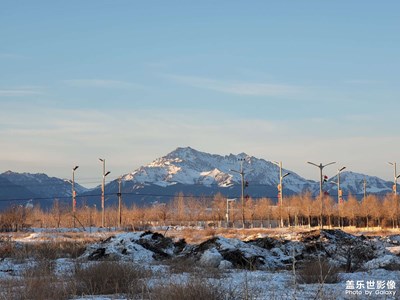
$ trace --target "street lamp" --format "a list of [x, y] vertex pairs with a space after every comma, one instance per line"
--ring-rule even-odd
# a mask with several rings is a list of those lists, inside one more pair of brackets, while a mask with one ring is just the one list
[[80, 167], [78, 166], [74, 166], [72, 169], [72, 205], [73, 221], [73, 225], [75, 229], [76, 207], [76, 194], [74, 184], [75, 186], [75, 181], [74, 177], [75, 171]]
[[242, 223], [243, 229], [245, 226], [245, 216], [244, 193], [244, 184], [245, 186], [244, 177], [245, 173], [243, 170], [243, 162], [247, 159], [243, 158], [238, 158], [238, 160], [240, 163], [240, 171], [230, 169], [230, 171], [237, 173], [241, 175], [241, 193], [242, 211]]
[[320, 170], [320, 193], [321, 209], [320, 216], [321, 228], [323, 228], [323, 218], [322, 220], [323, 214], [323, 206], [322, 195], [322, 191], [323, 177], [322, 172], [323, 168], [329, 165], [334, 164], [337, 162], [332, 162], [324, 165], [323, 166], [321, 162], [319, 165], [318, 165], [312, 162], [310, 162], [308, 161], [307, 163], [315, 166], [319, 168]]
[[282, 163], [281, 161], [279, 162], [274, 161], [273, 163], [279, 167], [279, 176], [278, 195], [278, 199], [280, 206], [280, 227], [283, 227], [283, 219], [282, 215], [283, 201], [283, 190], [282, 179], [287, 176], [291, 174], [289, 173], [284, 173], [286, 174], [282, 175]]
[[118, 180], [118, 227], [121, 228], [122, 220], [122, 200], [121, 185], [122, 177], [120, 176]]
[[396, 166], [396, 162], [388, 162], [388, 164], [392, 165], [394, 168], [394, 180], [393, 191], [395, 196], [397, 196], [397, 180], [400, 176], [400, 173], [398, 176], [397, 173]]
[[397, 180], [400, 176], [400, 173], [398, 176], [397, 173], [396, 166], [396, 162], [388, 162], [388, 164], [392, 165], [394, 168], [394, 179], [393, 192], [395, 197], [395, 201], [396, 219], [396, 226], [398, 229], [399, 223], [398, 215], [399, 216], [398, 210], [398, 206], [397, 189]]
[[226, 202], [226, 218], [227, 224], [226, 226], [228, 229], [229, 225], [229, 203], [234, 202], [237, 200], [235, 199], [228, 199], [227, 197]]
[[105, 198], [105, 178], [109, 173], [110, 175], [110, 171], [105, 172], [105, 159], [99, 158], [103, 165], [102, 180], [102, 195], [101, 199], [102, 217], [102, 226], [104, 229], [105, 211], [105, 204], [104, 206]]
[[341, 212], [343, 199], [342, 195], [342, 191], [340, 188], [340, 172], [347, 168], [345, 166], [339, 169], [338, 168], [337, 175], [337, 182], [333, 181], [331, 181], [332, 183], [337, 184], [338, 195], [338, 199], [339, 217], [339, 227], [342, 227], [342, 221]]
[[366, 178], [364, 177], [362, 184], [363, 182], [363, 193], [364, 191], [363, 196], [363, 201], [365, 201], [366, 197], [366, 189], [367, 183], [366, 182]]

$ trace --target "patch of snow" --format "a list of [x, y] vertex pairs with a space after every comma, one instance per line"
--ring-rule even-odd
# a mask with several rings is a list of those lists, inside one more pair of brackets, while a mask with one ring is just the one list
[[396, 265], [400, 266], [400, 257], [399, 257], [392, 255], [388, 254], [371, 260], [367, 262], [364, 264], [364, 268], [369, 269], [376, 269], [383, 268]]
[[136, 262], [142, 262], [149, 263], [153, 261], [153, 252], [144, 248], [144, 247], [134, 242], [140, 239], [140, 233], [134, 232], [136, 233], [128, 233], [120, 234], [114, 237], [111, 237], [108, 242], [98, 243], [93, 244], [88, 247], [82, 257], [83, 258], [89, 259], [93, 253], [99, 249], [104, 249], [104, 255], [109, 258], [125, 260], [130, 260]]
[[233, 268], [233, 264], [229, 261], [225, 260], [222, 260], [219, 265], [218, 267], [220, 270], [224, 270], [231, 269]]
[[206, 250], [202, 255], [200, 259], [200, 264], [204, 266], [217, 268], [220, 264], [223, 259], [222, 255], [214, 248], [212, 248], [207, 250]]

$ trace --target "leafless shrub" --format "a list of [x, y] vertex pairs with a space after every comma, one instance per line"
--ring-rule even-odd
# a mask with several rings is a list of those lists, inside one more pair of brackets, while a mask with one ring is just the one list
[[6, 254], [1, 257], [9, 257], [14, 258], [21, 261], [29, 258], [33, 258], [39, 260], [45, 259], [47, 260], [52, 259], [52, 260], [60, 258], [76, 258], [83, 254], [85, 250], [87, 243], [85, 242], [56, 241], [52, 242], [49, 242], [44, 242], [19, 244], [17, 245], [13, 242], [8, 243], [3, 245], [3, 247], [0, 243], [0, 253]]
[[173, 274], [192, 273], [193, 273], [196, 268], [196, 261], [192, 258], [185, 258], [181, 257], [183, 258], [174, 258], [167, 260], [163, 261], [163, 264], [169, 267], [169, 271]]
[[344, 259], [346, 263], [345, 268], [345, 272], [353, 272], [357, 270], [366, 262], [374, 258], [374, 248], [372, 243], [366, 242], [361, 242], [358, 240], [354, 240], [344, 239], [338, 243], [336, 255]]
[[11, 241], [11, 238], [9, 237], [0, 237], [0, 257], [2, 258], [11, 257], [14, 251], [14, 247], [15, 243]]
[[325, 259], [318, 260], [306, 261], [302, 263], [297, 271], [297, 282], [307, 284], [318, 283], [322, 284], [327, 283], [335, 283], [339, 282], [339, 269], [333, 266]]
[[28, 215], [30, 211], [24, 207], [22, 206], [17, 205], [13, 205], [6, 210], [1, 213], [0, 216], [0, 232], [8, 232], [15, 231], [15, 232], [27, 229], [31, 226], [25, 223]]
[[102, 261], [86, 266], [78, 263], [75, 268], [75, 273], [73, 277], [76, 283], [77, 291], [76, 290], [77, 295], [88, 295], [111, 294], [121, 293], [130, 294], [140, 293], [143, 289], [144, 285], [142, 278], [150, 277], [151, 272], [143, 268], [131, 263], [126, 263], [107, 261]]
[[60, 280], [54, 273], [54, 261], [44, 260], [37, 262], [35, 265], [25, 270], [20, 278], [16, 279], [2, 281], [1, 286], [2, 290], [1, 297], [3, 299], [13, 299], [17, 300], [38, 299], [69, 299], [73, 294], [69, 280], [67, 279]]
[[223, 271], [217, 268], [205, 266], [201, 266], [194, 258], [176, 257], [178, 258], [174, 258], [167, 260], [163, 261], [163, 264], [167, 266], [171, 274], [181, 274], [185, 273], [194, 276], [205, 278], [223, 278]]
[[199, 300], [224, 300], [237, 299], [236, 295], [232, 294], [224, 288], [213, 284], [203, 278], [191, 276], [187, 282], [182, 282], [178, 283], [174, 282], [169, 282], [165, 284], [161, 284], [150, 291], [151, 299], [158, 300], [190, 300], [194, 299]]
[[33, 278], [37, 277], [40, 278], [52, 276], [54, 275], [55, 266], [56, 264], [54, 260], [52, 260], [42, 259], [35, 262], [35, 264], [25, 269], [23, 273], [23, 277], [28, 278]]

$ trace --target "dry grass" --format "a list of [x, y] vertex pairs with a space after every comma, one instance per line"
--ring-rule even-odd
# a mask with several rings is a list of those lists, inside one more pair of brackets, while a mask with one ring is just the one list
[[6, 257], [13, 258], [19, 261], [23, 261], [27, 259], [33, 259], [40, 260], [45, 259], [49, 260], [50, 259], [54, 260], [60, 258], [76, 258], [83, 254], [86, 248], [87, 243], [79, 242], [71, 242], [55, 241], [53, 242], [45, 242], [27, 243], [19, 244], [12, 242], [0, 244], [0, 251], [1, 257], [5, 258]]
[[88, 295], [124, 294], [129, 298], [134, 298], [144, 290], [145, 284], [143, 280], [151, 276], [151, 272], [135, 265], [130, 263], [111, 262], [107, 261], [101, 262], [87, 266], [77, 263], [74, 273], [68, 276], [58, 277], [55, 273], [55, 262], [52, 260], [40, 260], [33, 266], [26, 269], [18, 279], [4, 280], [0, 282], [0, 299], [14, 299], [18, 300], [33, 299], [70, 299], [77, 296]]
[[170, 274], [188, 274], [192, 276], [200, 277], [205, 278], [212, 278], [219, 279], [224, 276], [224, 272], [219, 269], [214, 267], [200, 266], [198, 262], [193, 258], [175, 258], [163, 261], [163, 264], [168, 267]]
[[21, 278], [8, 280], [4, 280], [1, 284], [2, 292], [1, 299], [14, 299], [18, 300], [33, 299], [68, 299], [73, 292], [71, 292], [71, 282], [65, 278], [61, 280], [55, 275], [54, 270], [55, 265], [54, 261], [48, 260], [41, 260], [36, 263], [35, 266], [30, 267], [23, 272]]
[[222, 287], [211, 283], [203, 278], [199, 277], [190, 277], [187, 282], [169, 282], [165, 284], [162, 284], [150, 290], [150, 298], [156, 300], [190, 300], [194, 299], [199, 300], [224, 300], [239, 299]]
[[117, 294], [121, 293], [130, 295], [134, 295], [141, 292], [144, 288], [144, 279], [151, 277], [151, 272], [137, 265], [127, 262], [122, 262], [103, 261], [86, 266], [81, 264], [76, 264], [75, 271], [73, 278], [76, 283], [76, 295], [98, 295]]
[[[302, 226], [304, 227], [276, 228], [251, 228], [247, 229], [235, 228], [209, 228], [205, 229], [187, 228], [180, 228], [177, 230], [171, 228], [166, 232], [166, 236], [178, 239], [185, 239], [188, 244], [198, 244], [216, 236], [222, 236], [226, 238], [234, 238], [242, 240], [247, 240], [261, 236], [267, 236], [280, 238], [289, 234], [293, 237], [302, 233], [306, 233], [315, 230], [319, 230], [319, 227], [314, 227]], [[379, 227], [372, 228], [371, 226], [368, 230], [366, 228], [347, 227], [343, 228], [335, 228], [354, 235], [375, 236], [383, 236], [387, 235], [400, 234], [400, 229], [383, 229]], [[326, 230], [329, 227], [325, 227]], [[159, 232], [163, 234], [165, 232]]]
[[302, 263], [297, 271], [297, 282], [303, 284], [312, 284], [317, 283], [321, 284], [328, 283], [335, 283], [339, 282], [339, 268], [333, 266], [326, 260], [322, 259], [318, 260], [306, 261]]

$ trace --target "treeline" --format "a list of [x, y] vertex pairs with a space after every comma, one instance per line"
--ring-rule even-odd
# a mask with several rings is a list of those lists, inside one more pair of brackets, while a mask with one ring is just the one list
[[[271, 199], [265, 198], [258, 199], [246, 198], [243, 205], [240, 198], [233, 201], [220, 194], [210, 197], [196, 197], [186, 196], [180, 193], [169, 203], [157, 203], [147, 207], [129, 207], [123, 206], [120, 215], [118, 207], [105, 207], [105, 227], [118, 227], [120, 222], [122, 228], [143, 228], [143, 226], [166, 225], [239, 227], [243, 227], [243, 216], [245, 227], [310, 226], [345, 227], [343, 226], [396, 228], [399, 224], [399, 216], [398, 197], [389, 194], [381, 199], [371, 194], [361, 201], [350, 195], [343, 203], [338, 204], [336, 199], [328, 196], [321, 197], [313, 197], [309, 194], [298, 195], [285, 198], [282, 206], [275, 204]], [[101, 212], [96, 207], [82, 206], [78, 208], [74, 216], [71, 211], [71, 207], [59, 201], [55, 200], [52, 208], [45, 211], [39, 207], [27, 208], [20, 206], [14, 206], [0, 213], [0, 231], [16, 231], [30, 227], [54, 228], [67, 227], [78, 227], [85, 228], [101, 226]], [[227, 211], [229, 222], [227, 224]]]

